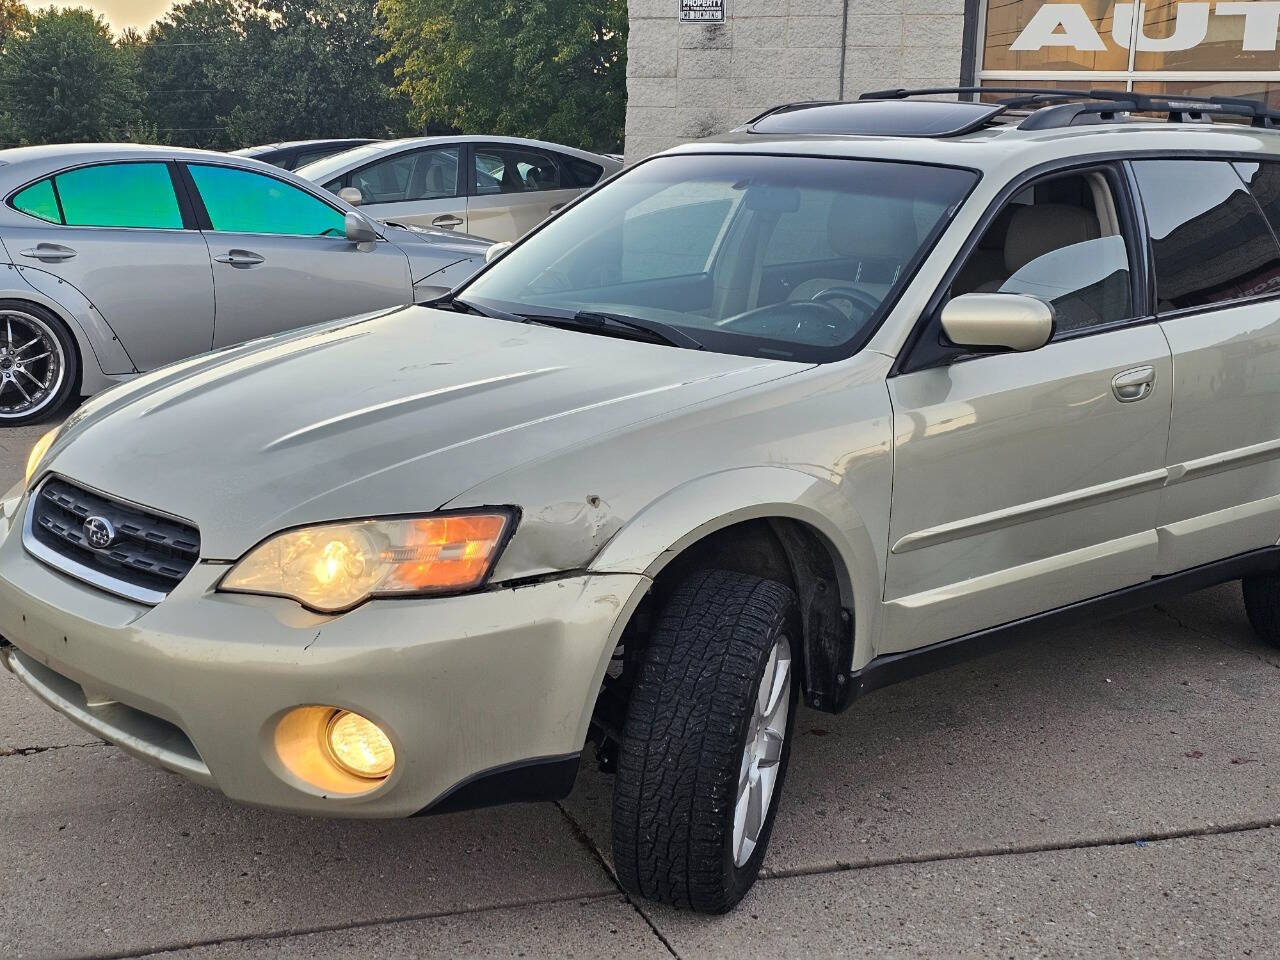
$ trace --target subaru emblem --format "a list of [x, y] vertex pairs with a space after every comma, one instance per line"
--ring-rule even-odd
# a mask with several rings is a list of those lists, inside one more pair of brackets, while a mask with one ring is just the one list
[[83, 523], [83, 531], [87, 542], [93, 549], [104, 550], [111, 546], [116, 541], [116, 531], [113, 525], [107, 518], [100, 516], [91, 516]]

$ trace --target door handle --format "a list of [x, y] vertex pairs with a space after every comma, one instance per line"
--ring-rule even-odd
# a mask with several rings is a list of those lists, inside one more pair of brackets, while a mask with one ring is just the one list
[[461, 225], [464, 221], [460, 218], [450, 214], [435, 217], [432, 221], [432, 225], [446, 229], [452, 230]]
[[1122, 402], [1134, 402], [1144, 399], [1152, 393], [1155, 381], [1155, 372], [1153, 366], [1144, 366], [1124, 371], [1116, 375], [1112, 381], [1112, 387], [1115, 397]]
[[234, 249], [223, 255], [216, 256], [212, 258], [217, 262], [231, 265], [235, 267], [249, 267], [263, 263], [265, 258], [258, 254], [251, 251]]
[[47, 243], [38, 243], [35, 247], [19, 251], [21, 256], [51, 263], [64, 261], [73, 258], [77, 255], [75, 250], [59, 244]]

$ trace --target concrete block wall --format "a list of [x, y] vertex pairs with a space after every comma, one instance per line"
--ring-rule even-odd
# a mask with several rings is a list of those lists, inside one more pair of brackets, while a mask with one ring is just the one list
[[628, 93], [626, 153], [629, 162], [673, 145], [722, 133], [772, 106], [789, 101], [849, 97], [868, 89], [907, 84], [955, 84], [959, 78], [965, 0], [766, 0], [727, 0], [725, 24], [682, 24], [679, 20], [679, 0], [629, 0]]

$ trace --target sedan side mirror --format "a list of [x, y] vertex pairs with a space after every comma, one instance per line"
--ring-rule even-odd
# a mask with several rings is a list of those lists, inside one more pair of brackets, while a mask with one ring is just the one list
[[513, 246], [513, 241], [501, 241], [494, 244], [487, 249], [485, 253], [485, 262], [490, 263], [497, 259], [504, 254]]
[[357, 244], [373, 242], [378, 239], [378, 233], [372, 224], [359, 214], [350, 212], [345, 215], [344, 223], [346, 240]]
[[340, 199], [352, 206], [359, 207], [363, 200], [363, 195], [359, 188], [348, 186], [340, 189], [337, 194]]
[[1005, 348], [1017, 351], [1030, 351], [1044, 346], [1054, 334], [1055, 318], [1053, 307], [1043, 300], [1019, 294], [987, 293], [973, 293], [959, 296], [949, 301], [941, 311], [941, 325], [946, 337], [959, 347]]

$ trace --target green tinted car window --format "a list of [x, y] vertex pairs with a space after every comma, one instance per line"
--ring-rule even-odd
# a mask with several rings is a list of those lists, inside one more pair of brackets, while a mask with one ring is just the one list
[[203, 201], [214, 231], [305, 236], [345, 236], [344, 215], [300, 189], [272, 177], [233, 168], [192, 164], [189, 168]]
[[57, 175], [54, 179], [61, 204], [66, 225], [86, 226], [183, 229], [182, 217], [167, 166], [164, 162], [142, 162], [108, 164], [81, 168]]
[[17, 210], [53, 223], [61, 223], [61, 218], [51, 180], [45, 179], [21, 191], [13, 197], [12, 204]]

